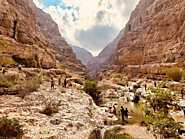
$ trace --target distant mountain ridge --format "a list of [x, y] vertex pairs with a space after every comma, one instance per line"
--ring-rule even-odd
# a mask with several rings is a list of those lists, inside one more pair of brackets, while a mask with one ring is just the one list
[[70, 44], [70, 45], [72, 48], [74, 53], [76, 53], [76, 57], [80, 60], [81, 60], [81, 61], [85, 66], [87, 63], [93, 56], [89, 51], [83, 48], [76, 46]]
[[124, 29], [122, 29], [116, 38], [103, 49], [99, 54], [99, 55], [90, 59], [87, 64], [87, 68], [89, 69], [91, 73], [95, 75], [97, 71], [99, 71], [104, 65], [108, 60], [109, 58], [115, 50], [117, 47], [117, 45], [119, 41], [122, 37], [124, 33]]

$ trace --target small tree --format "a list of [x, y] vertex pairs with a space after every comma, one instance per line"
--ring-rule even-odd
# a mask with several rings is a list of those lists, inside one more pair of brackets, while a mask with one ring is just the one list
[[165, 72], [167, 77], [172, 80], [175, 81], [180, 82], [178, 81], [182, 80], [183, 77], [185, 73], [182, 69], [173, 67], [172, 68], [168, 68], [163, 71]]
[[[154, 135], [157, 139], [157, 134], [159, 134], [166, 138], [174, 137], [175, 138], [179, 137], [179, 136], [175, 129], [181, 127], [178, 123], [173, 120], [173, 118], [169, 117], [168, 112], [168, 106], [174, 98], [174, 96], [170, 90], [167, 90], [165, 91], [159, 88], [159, 85], [157, 88], [153, 88], [152, 86], [149, 88], [151, 92], [147, 97], [147, 102], [148, 100], [149, 104], [148, 106], [147, 103], [144, 105], [143, 105], [142, 109], [145, 113], [146, 117], [145, 121], [148, 130], [152, 130], [154, 133]], [[157, 107], [157, 111], [155, 110]]]
[[89, 94], [89, 95], [93, 97], [94, 100], [98, 100], [99, 99], [99, 95], [98, 90], [100, 90], [100, 87], [96, 87], [96, 83], [92, 81], [87, 81], [89, 80], [85, 81], [84, 91]]

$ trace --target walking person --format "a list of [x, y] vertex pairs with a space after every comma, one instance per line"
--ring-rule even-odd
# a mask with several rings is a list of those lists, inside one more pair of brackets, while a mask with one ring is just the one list
[[155, 88], [157, 85], [156, 80], [154, 83]]
[[117, 116], [116, 111], [116, 109], [114, 105], [113, 106], [113, 111], [116, 116]]
[[122, 121], [124, 121], [124, 109], [122, 105], [121, 107], [121, 111]]
[[54, 83], [55, 83], [53, 78], [51, 76], [51, 91], [53, 89], [54, 91]]
[[147, 85], [145, 83], [145, 90], [146, 92]]
[[127, 107], [125, 111], [124, 111], [126, 119], [127, 117], [128, 119], [128, 113], [129, 113], [127, 109]]
[[185, 118], [185, 108], [183, 109], [184, 115]]
[[66, 89], [67, 82], [65, 77], [64, 82], [64, 86]]
[[182, 98], [183, 100], [183, 87], [181, 90]]

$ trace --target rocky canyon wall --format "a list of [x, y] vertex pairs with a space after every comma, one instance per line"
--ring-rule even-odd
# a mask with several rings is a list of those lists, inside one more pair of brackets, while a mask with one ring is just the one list
[[28, 0], [29, 4], [34, 12], [35, 12], [35, 14], [37, 25], [37, 29], [40, 35], [44, 37], [46, 42], [48, 45], [50, 50], [54, 55], [56, 59], [57, 60], [58, 60], [60, 64], [64, 64], [69, 66], [71, 71], [77, 72], [81, 75], [86, 77], [87, 78], [92, 78], [92, 75], [86, 67], [81, 62], [81, 61], [76, 58], [76, 54], [74, 53], [72, 49], [61, 35], [59, 31], [58, 25], [54, 22], [50, 15], [46, 13], [42, 10], [36, 7], [32, 0]]
[[[52, 68], [56, 66], [56, 61], [54, 57], [48, 48], [47, 49], [46, 43], [43, 37], [37, 33], [37, 29], [35, 15], [31, 8], [29, 6], [27, 1], [25, 0], [0, 0], [0, 57], [2, 58], [7, 57], [12, 58], [17, 62], [23, 64], [28, 67], [38, 67], [41, 61], [42, 61], [43, 66], [44, 64], [46, 68]], [[38, 58], [40, 59], [36, 60], [36, 56], [40, 57]]]
[[[184, 67], [185, 51], [185, 7], [185, 0], [141, 0], [132, 13], [130, 19], [125, 28], [125, 31], [123, 36], [119, 42], [117, 46], [117, 50], [111, 57], [109, 60], [108, 67], [112, 67], [113, 71], [125, 73], [132, 73], [133, 75], [142, 74], [151, 74], [155, 75], [160, 74], [160, 75], [165, 73], [161, 72], [157, 72], [158, 67], [170, 67], [174, 65]], [[152, 70], [150, 65], [154, 66], [153, 67]], [[145, 72], [149, 70], [151, 72]], [[156, 78], [153, 75], [152, 78]], [[154, 65], [159, 65], [155, 67]], [[142, 70], [145, 69], [145, 71]]]

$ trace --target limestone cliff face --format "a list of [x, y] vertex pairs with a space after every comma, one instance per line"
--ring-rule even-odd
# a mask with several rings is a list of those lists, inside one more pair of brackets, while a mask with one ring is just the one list
[[[111, 57], [110, 61], [111, 65], [115, 65], [115, 71], [120, 72], [129, 72], [135, 74], [141, 73], [146, 74], [142, 70], [143, 65], [148, 65], [158, 63], [163, 64], [176, 62], [180, 60], [183, 62], [185, 58], [185, 34], [184, 36], [185, 30], [185, 1], [181, 0], [141, 0], [132, 13], [129, 21], [126, 26], [124, 34], [117, 46], [117, 50]], [[133, 68], [138, 65], [140, 68], [135, 69]], [[154, 65], [153, 71], [155, 71], [155, 67]], [[131, 70], [125, 70], [129, 68]]]
[[79, 46], [70, 45], [72, 48], [74, 52], [75, 54], [76, 52], [76, 56], [80, 61], [81, 59], [81, 62], [85, 65], [86, 65], [90, 58], [94, 57], [93, 56], [90, 52], [83, 48], [77, 47]]
[[[40, 36], [37, 32], [36, 22], [35, 15], [31, 8], [29, 6], [27, 1], [23, 0], [1, 0], [0, 3], [0, 53], [0, 57], [9, 57], [13, 58], [16, 62], [23, 64], [28, 67], [38, 67], [41, 61], [42, 61], [43, 66], [44, 64], [46, 68], [51, 68], [56, 66], [56, 60], [48, 48], [47, 50], [46, 44], [42, 36]], [[37, 61], [36, 58], [36, 54], [39, 58]]]
[[124, 32], [124, 29], [122, 29], [118, 35], [113, 41], [114, 42], [109, 43], [99, 54], [99, 55], [90, 59], [87, 63], [87, 67], [91, 72], [92, 73], [95, 75], [97, 71], [99, 71], [104, 65], [107, 61], [111, 55], [115, 50], [117, 46], [117, 44], [122, 37]]
[[88, 78], [91, 76], [92, 76], [87, 68], [81, 62], [81, 61], [76, 58], [76, 54], [74, 53], [72, 49], [61, 35], [59, 31], [58, 25], [54, 22], [50, 15], [46, 13], [42, 10], [36, 7], [32, 0], [28, 0], [28, 2], [31, 7], [35, 13], [36, 20], [37, 24], [37, 29], [39, 33], [44, 38], [49, 47], [49, 48], [54, 55], [56, 59], [57, 60], [62, 64], [68, 65], [72, 71], [76, 71], [80, 73], [80, 75], [87, 76], [86, 78]]

